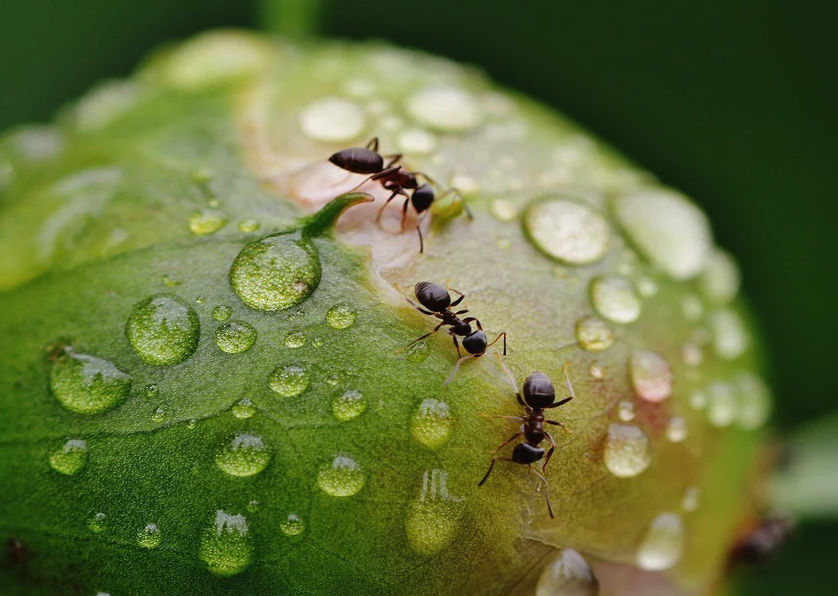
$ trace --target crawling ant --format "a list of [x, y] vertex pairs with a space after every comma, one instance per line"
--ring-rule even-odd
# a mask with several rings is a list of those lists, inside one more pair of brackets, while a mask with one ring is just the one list
[[[379, 153], [379, 140], [376, 136], [364, 147], [354, 147], [341, 150], [333, 154], [328, 160], [336, 166], [353, 173], [370, 175], [359, 186], [370, 180], [379, 182], [384, 189], [391, 191], [390, 196], [379, 210], [375, 222], [380, 225], [382, 214], [389, 203], [399, 195], [406, 197], [402, 208], [401, 231], [404, 231], [408, 205], [411, 204], [419, 217], [416, 228], [420, 242], [420, 253], [424, 253], [424, 242], [421, 230], [421, 225], [433, 202], [448, 195], [456, 195], [470, 220], [474, 218], [458, 189], [452, 188], [437, 197], [432, 186], [440, 187], [433, 179], [421, 172], [412, 172], [397, 164], [402, 158], [401, 154], [385, 156]], [[419, 178], [423, 178], [427, 182], [420, 184]], [[408, 189], [413, 193], [407, 194]]]
[[[506, 331], [501, 332], [492, 342], [487, 343], [487, 337], [479, 320], [475, 317], [460, 318], [460, 315], [467, 313], [468, 308], [455, 311], [450, 310], [462, 302], [466, 295], [455, 289], [450, 290], [459, 295], [453, 302], [448, 290], [442, 286], [431, 282], [418, 282], [413, 289], [420, 306], [405, 296], [408, 302], [415, 308], [424, 314], [436, 317], [442, 321], [432, 331], [412, 341], [399, 351], [400, 352], [435, 333], [445, 326], [449, 327], [448, 332], [452, 338], [458, 354], [458, 359], [454, 372], [446, 383], [450, 382], [457, 370], [461, 362], [469, 358], [477, 358], [483, 355], [488, 348], [503, 337], [503, 355], [507, 354], [506, 339]], [[462, 358], [458, 336], [462, 337], [462, 346], [469, 355]], [[477, 329], [472, 329], [472, 322], [476, 325]]]
[[[569, 396], [559, 401], [555, 401], [555, 389], [549, 378], [541, 372], [533, 372], [526, 378], [523, 388], [523, 397], [519, 391], [511, 374], [500, 358], [497, 358], [506, 373], [518, 401], [526, 410], [526, 416], [495, 416], [479, 415], [486, 418], [496, 418], [514, 420], [522, 422], [520, 430], [492, 452], [492, 459], [488, 470], [477, 486], [483, 486], [492, 471], [496, 461], [506, 461], [526, 465], [531, 473], [535, 474], [544, 485], [546, 501], [550, 518], [555, 519], [550, 500], [548, 483], [545, 476], [546, 468], [555, 449], [556, 444], [550, 433], [543, 429], [545, 424], [559, 426], [566, 432], [570, 432], [563, 423], [545, 419], [544, 410], [559, 407], [571, 401], [575, 396], [567, 371], [569, 362], [564, 365], [564, 375]], [[496, 455], [499, 450], [520, 437], [524, 437], [524, 442], [517, 444], [514, 448], [511, 457], [500, 457]], [[531, 465], [544, 458], [540, 475]], [[540, 445], [546, 439], [551, 446], [547, 452]]]
[[738, 540], [731, 550], [729, 561], [730, 566], [744, 566], [757, 567], [765, 564], [771, 560], [792, 535], [794, 528], [794, 522], [787, 517], [776, 515], [769, 515], [763, 519], [742, 538]]

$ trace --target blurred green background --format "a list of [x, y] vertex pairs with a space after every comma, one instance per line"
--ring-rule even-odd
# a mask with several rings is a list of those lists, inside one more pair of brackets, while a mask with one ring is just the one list
[[[536, 0], [334, 0], [323, 3], [321, 33], [356, 39], [380, 38], [478, 65], [499, 82], [562, 110], [669, 184], [688, 193], [709, 212], [720, 244], [738, 256], [744, 273], [744, 288], [765, 327], [778, 399], [775, 421], [783, 433], [835, 409], [838, 393], [834, 346], [838, 331], [838, 89], [836, 82], [838, 3], [808, 0], [791, 3], [743, 0], [688, 3], [669, 0], [576, 2]], [[147, 51], [160, 43], [212, 27], [257, 27], [259, 11], [256, 0], [74, 0], [1, 0], [0, 5], [0, 131], [20, 122], [47, 121], [64, 102], [74, 99], [101, 78], [127, 76]], [[834, 569], [838, 548], [838, 523], [806, 523], [775, 565], [748, 577], [746, 594], [838, 594]]]

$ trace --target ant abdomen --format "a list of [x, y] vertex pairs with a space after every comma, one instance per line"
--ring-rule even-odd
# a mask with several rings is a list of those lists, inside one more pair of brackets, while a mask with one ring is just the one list
[[513, 450], [512, 457], [514, 462], [522, 464], [531, 464], [540, 460], [544, 457], [545, 451], [542, 447], [534, 446], [524, 442], [516, 445]]
[[449, 292], [443, 287], [435, 283], [423, 281], [416, 284], [414, 290], [417, 299], [424, 307], [433, 312], [443, 312], [451, 306], [451, 300]]

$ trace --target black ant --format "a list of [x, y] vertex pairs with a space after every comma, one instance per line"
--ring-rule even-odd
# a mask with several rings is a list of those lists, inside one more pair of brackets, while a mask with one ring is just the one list
[[[333, 154], [328, 160], [336, 166], [353, 173], [370, 175], [357, 188], [369, 180], [379, 182], [385, 190], [393, 191], [385, 203], [379, 210], [375, 222], [380, 225], [382, 214], [387, 205], [398, 195], [405, 197], [402, 210], [401, 231], [404, 231], [408, 205], [412, 205], [419, 218], [416, 229], [420, 240], [420, 253], [424, 253], [424, 243], [421, 226], [425, 216], [434, 201], [449, 195], [456, 195], [470, 220], [474, 218], [458, 189], [452, 187], [437, 198], [432, 186], [440, 186], [427, 175], [421, 172], [412, 172], [397, 164], [403, 158], [401, 154], [389, 155], [386, 160], [379, 152], [379, 139], [375, 137], [364, 147], [354, 147], [341, 150]], [[419, 183], [419, 177], [426, 179], [426, 183]], [[409, 196], [407, 190], [413, 190]]]
[[[406, 300], [415, 308], [424, 314], [436, 317], [442, 321], [432, 331], [412, 341], [402, 348], [399, 352], [439, 331], [441, 327], [448, 326], [458, 355], [458, 360], [451, 377], [447, 380], [446, 384], [451, 380], [462, 362], [469, 358], [477, 358], [483, 355], [488, 348], [503, 337], [503, 355], [507, 354], [506, 337], [506, 331], [501, 332], [492, 342], [488, 342], [487, 337], [479, 320], [475, 317], [460, 318], [460, 315], [467, 313], [468, 309], [462, 309], [455, 312], [450, 309], [459, 305], [466, 297], [463, 293], [454, 289], [450, 290], [459, 295], [453, 302], [448, 290], [442, 286], [431, 282], [419, 282], [413, 287], [417, 299], [422, 306], [418, 305], [405, 295]], [[469, 355], [462, 358], [458, 336], [462, 337], [462, 345]], [[477, 329], [472, 329], [472, 322], [476, 325]]]
[[[559, 401], [555, 401], [555, 388], [549, 378], [541, 372], [533, 372], [526, 378], [523, 388], [523, 398], [519, 391], [511, 374], [499, 357], [498, 359], [507, 375], [518, 401], [526, 410], [526, 416], [489, 416], [479, 413], [481, 417], [514, 420], [522, 422], [520, 430], [493, 451], [490, 467], [477, 486], [482, 486], [488, 478], [496, 461], [506, 461], [526, 465], [531, 473], [535, 474], [544, 485], [546, 501], [550, 518], [554, 519], [554, 515], [549, 496], [549, 486], [545, 476], [546, 468], [556, 447], [556, 443], [550, 434], [543, 428], [545, 424], [559, 426], [566, 432], [570, 432], [563, 423], [545, 419], [543, 410], [559, 407], [571, 401], [575, 396], [567, 371], [569, 362], [564, 365], [564, 375], [569, 396]], [[499, 457], [495, 454], [505, 446], [523, 436], [525, 441], [514, 446], [512, 457]], [[540, 475], [531, 465], [544, 458]], [[546, 439], [550, 445], [545, 457], [545, 449], [539, 445]]]

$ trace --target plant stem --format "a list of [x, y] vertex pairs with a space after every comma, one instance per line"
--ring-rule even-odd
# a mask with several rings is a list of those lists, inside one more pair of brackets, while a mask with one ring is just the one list
[[324, 4], [323, 0], [259, 0], [259, 21], [263, 28], [271, 32], [290, 37], [306, 37], [316, 35], [319, 31], [321, 23], [321, 11]]

